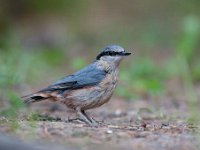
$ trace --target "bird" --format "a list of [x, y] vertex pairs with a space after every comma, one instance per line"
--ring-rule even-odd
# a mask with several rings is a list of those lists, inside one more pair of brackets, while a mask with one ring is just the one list
[[88, 125], [93, 127], [98, 125], [97, 121], [95, 120], [86, 113], [86, 110], [93, 109], [101, 106], [109, 101], [117, 84], [118, 76], [118, 68], [120, 63], [123, 58], [131, 54], [130, 52], [126, 52], [121, 46], [117, 45], [109, 45], [104, 47], [96, 57], [96, 58], [92, 63], [70, 75], [66, 76], [44, 88], [36, 92], [22, 97], [25, 104], [30, 104], [35, 102], [39, 102], [45, 100], [58, 101], [65, 105], [69, 108], [73, 109], [77, 114], [79, 119], [84, 122]]

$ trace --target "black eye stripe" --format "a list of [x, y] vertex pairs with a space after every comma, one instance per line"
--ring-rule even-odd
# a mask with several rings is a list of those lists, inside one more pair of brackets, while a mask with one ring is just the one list
[[109, 52], [105, 53], [105, 55], [114, 56], [116, 55], [116, 52], [111, 51], [107, 51]]
[[125, 53], [123, 52], [118, 52], [110, 51], [106, 51], [101, 53], [95, 58], [98, 60], [103, 56], [111, 56], [122, 55]]
[[117, 52], [110, 51], [109, 54], [110, 56], [114, 56], [117, 55]]

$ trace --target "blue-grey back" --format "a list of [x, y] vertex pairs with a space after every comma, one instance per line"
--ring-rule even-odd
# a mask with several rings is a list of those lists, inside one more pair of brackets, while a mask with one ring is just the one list
[[105, 70], [101, 70], [96, 68], [97, 63], [95, 62], [90, 64], [84, 68], [76, 72], [75, 73], [65, 77], [61, 79], [49, 86], [48, 87], [48, 88], [41, 90], [44, 91], [60, 90], [64, 90], [73, 89], [82, 88], [88, 86], [92, 86], [96, 85], [102, 81], [105, 78], [106, 74]]

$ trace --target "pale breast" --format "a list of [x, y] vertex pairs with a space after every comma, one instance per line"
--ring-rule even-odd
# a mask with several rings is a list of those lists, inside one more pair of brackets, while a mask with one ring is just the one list
[[105, 79], [101, 82], [99, 86], [102, 90], [103, 91], [102, 95], [102, 99], [97, 102], [97, 105], [101, 106], [103, 104], [107, 102], [108, 102], [112, 95], [115, 87], [116, 87], [117, 83], [117, 79], [118, 71], [116, 70], [114, 71], [110, 74], [107, 75]]

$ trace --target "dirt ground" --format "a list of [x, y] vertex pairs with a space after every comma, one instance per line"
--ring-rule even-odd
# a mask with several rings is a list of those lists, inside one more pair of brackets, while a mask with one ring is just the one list
[[[186, 101], [179, 99], [180, 100], [163, 98], [162, 101], [150, 98], [144, 99], [127, 101], [123, 99], [113, 97], [109, 103], [97, 109], [88, 111], [89, 114], [93, 116], [96, 120], [100, 121], [101, 126], [97, 128], [92, 128], [79, 121], [69, 122], [68, 119], [76, 117], [75, 116], [74, 112], [63, 107], [58, 104], [54, 104], [46, 102], [37, 103], [28, 108], [28, 111], [36, 112], [42, 115], [36, 119], [38, 120], [32, 120], [22, 113], [23, 115], [19, 117], [19, 121], [20, 127], [13, 133], [8, 127], [2, 124], [0, 129], [2, 133], [8, 133], [24, 142], [30, 144], [29, 147], [36, 147], [52, 149], [96, 149], [135, 149], [146, 150], [165, 149], [169, 150], [173, 149], [188, 150], [194, 150], [199, 148], [199, 126], [197, 125], [188, 123], [186, 119], [189, 115]], [[1, 117], [1, 121], [5, 119]]]

